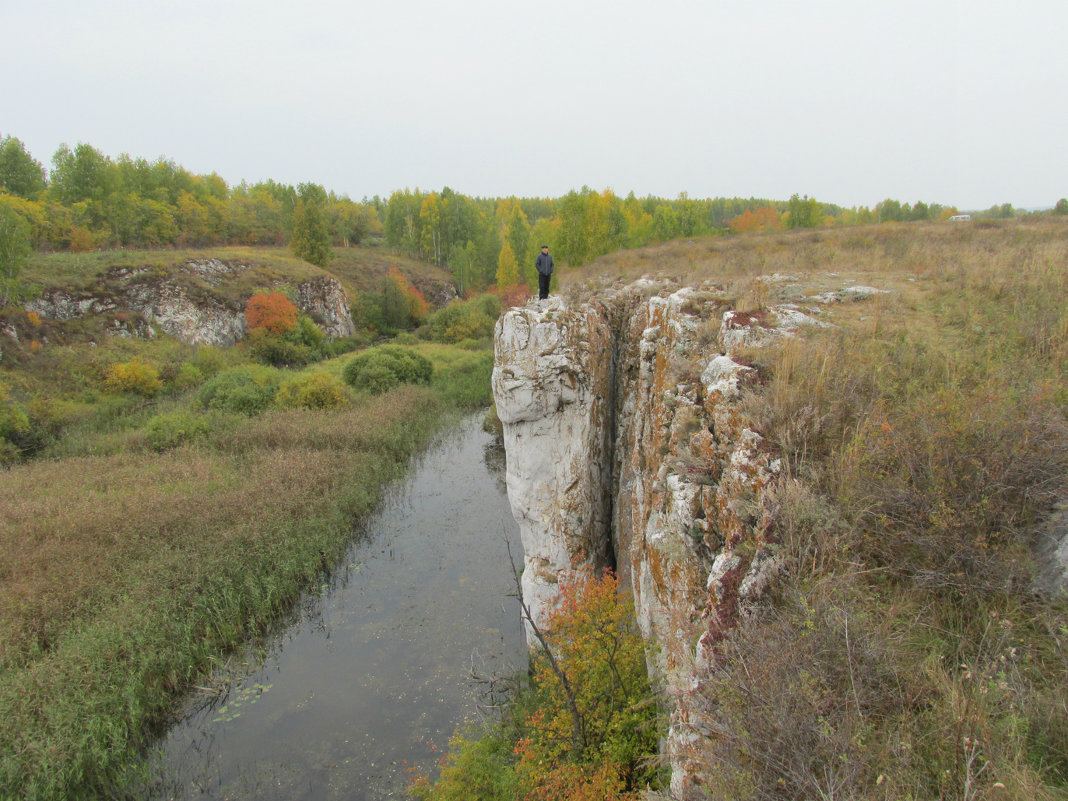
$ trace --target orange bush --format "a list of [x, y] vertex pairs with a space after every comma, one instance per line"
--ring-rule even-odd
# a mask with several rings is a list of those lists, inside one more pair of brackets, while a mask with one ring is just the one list
[[731, 231], [735, 233], [753, 232], [781, 228], [781, 224], [778, 212], [772, 207], [767, 206], [754, 209], [748, 209], [742, 214], [730, 220], [728, 224]]
[[298, 311], [296, 306], [283, 294], [279, 292], [255, 294], [249, 299], [245, 314], [247, 323], [250, 330], [263, 329], [272, 334], [283, 334], [295, 328], [297, 321]]

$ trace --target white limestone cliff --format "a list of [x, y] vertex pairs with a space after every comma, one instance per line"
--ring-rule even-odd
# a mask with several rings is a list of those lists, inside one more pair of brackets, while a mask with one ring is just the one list
[[621, 579], [633, 595], [640, 629], [650, 648], [649, 667], [671, 721], [664, 751], [672, 770], [671, 795], [681, 800], [700, 797], [701, 741], [713, 734], [698, 702], [700, 673], [715, 657], [716, 644], [775, 575], [773, 525], [765, 497], [779, 474], [779, 462], [760, 436], [748, 426], [739, 401], [745, 384], [757, 378], [756, 371], [730, 358], [734, 348], [792, 335], [799, 326], [824, 324], [790, 306], [759, 316], [727, 313], [714, 287], [687, 288], [644, 281], [573, 307], [558, 297], [510, 310], [497, 323], [493, 390], [506, 441], [508, 495], [522, 534], [524, 549], [523, 595], [536, 622], [542, 620], [560, 575], [581, 560], [600, 567], [614, 562]]
[[603, 312], [594, 306], [568, 310], [558, 298], [526, 308], [511, 310], [498, 321], [496, 333], [496, 361], [492, 379], [497, 411], [506, 431], [508, 460], [507, 479], [509, 500], [520, 529], [524, 552], [523, 595], [536, 623], [542, 623], [547, 602], [554, 596], [558, 576], [583, 562], [601, 567], [607, 562], [610, 518], [607, 478], [611, 470], [610, 458], [611, 372], [612, 333]]

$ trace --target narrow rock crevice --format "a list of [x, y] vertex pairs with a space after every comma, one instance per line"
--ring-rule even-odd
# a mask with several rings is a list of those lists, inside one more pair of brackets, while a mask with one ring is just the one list
[[700, 670], [712, 659], [717, 640], [738, 616], [743, 596], [767, 584], [755, 572], [771, 573], [775, 560], [765, 549], [762, 496], [779, 469], [757, 434], [749, 429], [737, 403], [741, 386], [753, 372], [724, 353], [745, 341], [744, 324], [725, 314], [713, 350], [698, 332], [718, 309], [694, 313], [712, 293], [645, 281], [607, 294], [593, 303], [571, 306], [558, 297], [507, 311], [496, 324], [493, 390], [506, 441], [508, 494], [524, 545], [523, 596], [539, 626], [555, 596], [558, 578], [583, 563], [596, 568], [612, 566], [633, 596], [653, 680], [660, 687], [670, 726], [664, 749], [672, 770], [671, 795], [680, 800], [694, 795], [700, 771], [700, 741], [711, 729], [697, 699]]

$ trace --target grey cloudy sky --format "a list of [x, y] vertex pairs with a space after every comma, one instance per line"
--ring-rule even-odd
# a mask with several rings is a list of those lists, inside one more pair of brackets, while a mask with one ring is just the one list
[[1049, 206], [1068, 193], [1068, 4], [1063, 0], [897, 0], [877, 3], [864, 0], [648, 0], [454, 0], [345, 0], [183, 0], [0, 0], [0, 134], [16, 136], [47, 167], [58, 144], [87, 142], [108, 155], [171, 159], [196, 173], [216, 171], [231, 183], [271, 178], [286, 183], [313, 181], [357, 199], [406, 187], [437, 190], [446, 185], [471, 196], [558, 196], [583, 186], [667, 197], [752, 196], [785, 199], [795, 192], [844, 205], [872, 205], [887, 197], [981, 208], [1008, 201], [1018, 207]]

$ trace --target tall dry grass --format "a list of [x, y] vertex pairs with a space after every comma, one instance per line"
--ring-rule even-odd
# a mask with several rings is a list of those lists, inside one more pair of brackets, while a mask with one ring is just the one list
[[173, 697], [205, 668], [207, 660], [262, 629], [321, 571], [328, 569], [350, 539], [355, 518], [372, 510], [385, 483], [399, 474], [439, 423], [444, 407], [430, 391], [404, 388], [349, 409], [327, 413], [303, 411], [276, 412], [215, 434], [198, 448], [183, 447], [161, 455], [143, 451], [30, 463], [0, 472], [0, 711], [0, 796], [25, 798], [108, 797], [118, 794], [151, 730]]
[[[716, 797], [773, 799], [858, 798], [976, 799], [1068, 797], [1068, 603], [1032, 591], [1034, 526], [1068, 490], [1068, 228], [1060, 222], [991, 227], [907, 226], [803, 235], [791, 253], [784, 236], [710, 245], [742, 289], [748, 276], [769, 269], [790, 272], [816, 288], [827, 280], [825, 265], [843, 277], [895, 290], [874, 303], [843, 304], [833, 315], [838, 327], [748, 355], [768, 378], [746, 401], [755, 424], [782, 452], [789, 469], [774, 498], [780, 550], [789, 574], [771, 603], [755, 610], [726, 644], [706, 684], [708, 704], [721, 735], [707, 757], [710, 792]], [[700, 268], [711, 277], [718, 261]]]

